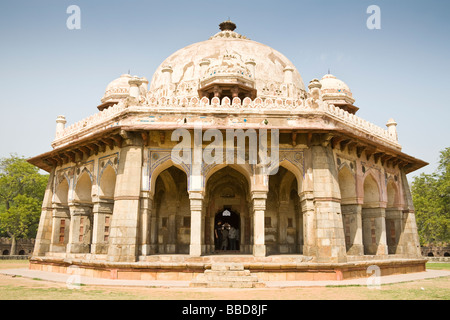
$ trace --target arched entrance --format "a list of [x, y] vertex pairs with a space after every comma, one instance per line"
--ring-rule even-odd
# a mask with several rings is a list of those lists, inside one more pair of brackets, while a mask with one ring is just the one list
[[[230, 251], [228, 253], [239, 252], [240, 248], [240, 216], [237, 212], [233, 211], [229, 208], [225, 208], [219, 211], [215, 216], [214, 224], [215, 228], [215, 232], [214, 236], [216, 236], [216, 231], [218, 238], [218, 242], [215, 248], [215, 253], [223, 253], [226, 251]], [[218, 228], [219, 222], [222, 229], [227, 226], [232, 227], [236, 230], [236, 237], [235, 250], [233, 250], [232, 246], [230, 241], [227, 242], [227, 247], [224, 251], [222, 248], [222, 243], [224, 243], [219, 240], [224, 240], [221, 238], [220, 229]]]
[[[227, 254], [251, 254], [253, 247], [253, 238], [252, 234], [253, 230], [252, 226], [253, 222], [250, 212], [250, 205], [249, 186], [248, 179], [237, 169], [227, 166], [216, 171], [210, 175], [206, 182], [205, 203], [205, 225], [204, 229], [205, 251], [212, 254], [221, 252], [216, 250], [215, 232], [215, 228], [219, 219], [239, 228], [237, 238], [237, 250], [230, 251], [226, 251]], [[224, 216], [225, 209], [230, 212]]]

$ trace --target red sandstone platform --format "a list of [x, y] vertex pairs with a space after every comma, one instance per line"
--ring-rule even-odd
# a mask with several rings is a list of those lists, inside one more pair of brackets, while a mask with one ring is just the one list
[[186, 255], [156, 255], [140, 257], [139, 262], [110, 262], [102, 260], [90, 260], [73, 258], [45, 257], [34, 257], [30, 259], [30, 269], [35, 270], [77, 275], [97, 278], [127, 280], [154, 280], [177, 281], [192, 281], [206, 270], [210, 269], [212, 264], [234, 263], [241, 264], [261, 281], [291, 281], [342, 280], [364, 278], [373, 275], [372, 266], [376, 266], [381, 276], [422, 272], [426, 271], [426, 259], [404, 259], [393, 256], [371, 256], [357, 257], [361, 259], [356, 261], [356, 257], [349, 257], [350, 262], [342, 263], [314, 263], [310, 257], [298, 255], [279, 255], [264, 257], [255, 257], [251, 255], [214, 255], [198, 257], [193, 257]]

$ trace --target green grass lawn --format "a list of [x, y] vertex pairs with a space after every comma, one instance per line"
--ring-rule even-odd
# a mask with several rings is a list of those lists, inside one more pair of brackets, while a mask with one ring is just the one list
[[428, 269], [437, 270], [450, 270], [450, 263], [444, 263], [428, 262], [426, 265], [427, 270]]
[[[95, 300], [141, 300], [145, 299], [156, 300], [160, 299], [169, 300], [199, 299], [204, 300], [212, 299], [223, 300], [271, 300], [275, 299], [294, 300], [298, 299], [325, 300], [415, 300], [450, 300], [450, 277], [445, 277], [390, 284], [382, 284], [379, 290], [371, 289], [365, 286], [285, 288], [284, 289], [274, 288], [253, 289], [249, 290], [241, 289], [228, 291], [222, 290], [202, 290], [174, 288], [117, 287], [84, 285], [77, 289], [69, 289], [66, 284], [46, 281], [39, 279], [30, 279], [22, 277], [14, 277], [0, 275], [0, 300], [25, 300], [29, 299], [58, 300], [78, 300], [82, 299]], [[0, 260], [0, 269], [28, 268], [28, 260]], [[442, 270], [450, 270], [450, 263], [427, 263], [427, 269]]]

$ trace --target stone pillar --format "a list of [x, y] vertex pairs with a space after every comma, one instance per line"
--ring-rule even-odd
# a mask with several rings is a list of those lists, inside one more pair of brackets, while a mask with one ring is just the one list
[[394, 119], [390, 118], [386, 125], [387, 126], [389, 135], [396, 140], [398, 140], [397, 128], [397, 124]]
[[257, 257], [263, 257], [266, 255], [265, 236], [265, 212], [266, 208], [267, 192], [261, 191], [252, 191], [253, 209], [253, 221], [254, 225], [253, 229], [254, 233], [253, 242], [254, 240], [253, 251], [253, 255]]
[[114, 200], [115, 199], [113, 216], [111, 225], [110, 242], [108, 253], [108, 260], [118, 262], [135, 262], [138, 254], [138, 232], [140, 209], [141, 172], [143, 152], [142, 142], [139, 136], [129, 134], [124, 134], [125, 138], [120, 153], [119, 166], [116, 181]]
[[385, 208], [363, 208], [362, 219], [363, 232], [364, 254], [367, 255], [388, 255], [386, 236], [386, 229], [385, 216], [386, 218]]
[[235, 86], [231, 88], [232, 98], [239, 97], [239, 94], [240, 90], [238, 86]]
[[256, 62], [252, 59], [250, 59], [246, 61], [245, 64], [249, 70], [250, 71], [252, 80], [255, 81], [256, 77]]
[[343, 225], [340, 204], [340, 192], [338, 182], [338, 175], [332, 150], [330, 146], [320, 141], [321, 145], [312, 145], [309, 150], [311, 154], [312, 164], [313, 185], [314, 207], [316, 235], [316, 262], [329, 262], [334, 263], [347, 262]]
[[288, 211], [289, 207], [289, 201], [280, 201], [279, 207], [278, 210], [278, 224], [277, 228], [278, 232], [278, 249], [279, 253], [289, 253], [289, 247], [287, 243], [287, 219], [286, 215]]
[[202, 78], [205, 74], [207, 70], [209, 65], [210, 65], [210, 60], [206, 59], [202, 59], [199, 65], [200, 65], [201, 71], [201, 76]]
[[91, 253], [100, 254], [107, 254], [108, 251], [109, 235], [111, 220], [113, 212], [114, 204], [114, 200], [101, 200], [98, 202], [94, 203], [93, 210], [93, 227], [92, 242]]
[[67, 253], [90, 253], [92, 237], [92, 209], [93, 205], [86, 203], [78, 203], [77, 202], [69, 204], [70, 215], [71, 217], [70, 222], [69, 239], [67, 247]]
[[200, 257], [202, 253], [202, 245], [203, 223], [202, 219], [203, 197], [204, 197], [203, 192], [197, 191], [190, 191], [189, 194], [190, 202], [191, 218], [190, 241], [190, 250], [189, 252], [190, 256]]
[[172, 76], [173, 70], [171, 66], [164, 66], [161, 71], [163, 75], [163, 80], [164, 84], [168, 86], [169, 85], [172, 83]]
[[59, 134], [63, 132], [64, 131], [66, 122], [67, 122], [65, 116], [61, 115], [57, 117], [56, 122], [56, 136], [58, 139]]
[[140, 95], [140, 88], [143, 82], [140, 78], [136, 77], [133, 77], [133, 78], [129, 80], [130, 90], [130, 97], [138, 99]]
[[362, 235], [362, 205], [358, 204], [348, 204], [344, 205], [341, 205], [341, 209], [343, 217], [343, 223], [347, 254], [360, 256], [364, 255], [364, 249]]
[[141, 198], [140, 211], [140, 254], [145, 256], [154, 253], [151, 249], [151, 233], [153, 232], [152, 228], [153, 224], [152, 219], [153, 199], [153, 195], [148, 192], [142, 192]]
[[156, 254], [158, 251], [158, 235], [159, 227], [158, 223], [159, 223], [154, 204], [153, 200], [149, 205], [151, 209], [149, 212], [150, 229], [150, 233], [149, 238], [150, 244], [148, 254]]
[[414, 206], [413, 203], [410, 189], [405, 172], [402, 169], [401, 174], [401, 179], [402, 187], [404, 195], [404, 201], [405, 205], [404, 209], [402, 213], [402, 232], [401, 230], [398, 246], [401, 250], [401, 252], [405, 257], [410, 258], [421, 258], [421, 251], [419, 237], [416, 223]]
[[398, 241], [399, 241], [402, 228], [402, 210], [395, 208], [386, 208], [386, 234], [388, 250], [388, 254], [398, 254], [402, 253], [403, 248], [398, 246]]
[[[66, 244], [69, 238], [70, 216], [68, 205], [54, 204], [53, 208], [52, 234], [50, 248], [49, 252], [66, 252]], [[60, 237], [63, 236], [64, 240], [61, 244]], [[63, 224], [61, 222], [64, 220]]]
[[292, 84], [293, 82], [293, 73], [294, 69], [292, 67], [288, 66], [286, 67], [285, 67], [283, 71], [284, 73], [284, 83], [287, 84]]
[[52, 237], [52, 217], [53, 209], [52, 205], [53, 189], [54, 177], [55, 173], [55, 169], [52, 169], [49, 178], [44, 196], [38, 230], [36, 237], [34, 249], [33, 254], [35, 256], [40, 256], [45, 255], [45, 253], [49, 251]]
[[[169, 202], [165, 210], [167, 210], [168, 214], [168, 243], [165, 244], [165, 252], [173, 254], [177, 252], [177, 231], [178, 231], [176, 227], [176, 215], [178, 207], [177, 201], [174, 197]], [[199, 229], [202, 230], [204, 229]]]

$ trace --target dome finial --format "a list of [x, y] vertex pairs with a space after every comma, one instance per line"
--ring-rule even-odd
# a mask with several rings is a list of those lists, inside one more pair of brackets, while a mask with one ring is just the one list
[[229, 19], [226, 21], [222, 22], [219, 26], [221, 31], [227, 31], [225, 30], [233, 31], [237, 28], [236, 24], [234, 23]]

